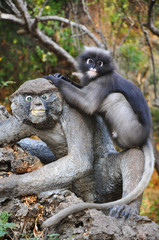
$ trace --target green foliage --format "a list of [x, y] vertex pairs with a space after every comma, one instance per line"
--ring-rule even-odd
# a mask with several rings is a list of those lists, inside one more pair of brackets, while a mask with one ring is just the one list
[[61, 235], [59, 234], [50, 234], [49, 236], [48, 234], [48, 239], [51, 240], [60, 240], [59, 236]]
[[9, 218], [11, 215], [10, 213], [6, 212], [2, 212], [0, 215], [0, 237], [3, 237], [8, 234], [8, 230], [10, 229], [14, 229], [12, 228], [16, 225], [14, 223], [10, 223], [8, 222]]
[[121, 22], [122, 18], [125, 14], [125, 11], [126, 13], [128, 6], [128, 2], [129, 4], [128, 0], [115, 0], [109, 1], [105, 0], [104, 2], [104, 6], [105, 12], [106, 10], [109, 15], [110, 24], [111, 24], [113, 29], [117, 30], [116, 26], [119, 26]]
[[57, 58], [54, 54], [50, 52], [46, 52], [45, 50], [40, 48], [40, 46], [36, 46], [36, 52], [39, 58], [42, 62], [47, 62], [48, 60], [51, 64], [56, 65], [57, 63]]
[[159, 123], [159, 109], [157, 108], [152, 108], [151, 111], [151, 113], [153, 120]]
[[126, 44], [122, 46], [121, 45], [120, 51], [120, 55], [122, 59], [121, 66], [125, 71], [129, 71], [128, 70], [136, 74], [137, 74], [139, 70], [143, 68], [147, 63], [147, 57], [140, 49], [139, 45], [131, 44]]
[[[42, 63], [41, 61], [37, 55], [34, 42], [31, 40], [30, 36], [18, 36], [16, 32], [18, 30], [16, 24], [12, 23], [12, 27], [6, 22], [0, 22], [0, 32], [2, 33], [0, 36], [0, 67], [1, 71], [0, 72], [0, 86], [6, 86], [10, 84], [17, 83], [16, 87], [20, 85], [26, 80], [32, 79], [42, 74]], [[7, 29], [4, 32], [3, 29]], [[12, 85], [13, 87], [14, 89], [14, 85]]]
[[[154, 221], [158, 224], [159, 224], [159, 201], [158, 199], [154, 199], [153, 201], [152, 199], [150, 203], [145, 201], [146, 202], [142, 201], [142, 208], [141, 208], [142, 210], [140, 211], [140, 215], [145, 216], [145, 215]], [[148, 209], [149, 209], [148, 211], [144, 211]], [[145, 197], [142, 199], [145, 200]], [[151, 207], [150, 205], [151, 203]]]
[[151, 114], [153, 122], [153, 129], [155, 133], [156, 137], [156, 141], [159, 141], [159, 108], [158, 107], [154, 107], [152, 108], [151, 109]]
[[[152, 84], [154, 83], [154, 76], [152, 72], [151, 73], [149, 79], [149, 83]], [[159, 82], [159, 69], [157, 68], [157, 64], [156, 66], [156, 82]]]
[[[4, 87], [10, 85], [12, 88], [12, 92], [18, 87], [26, 80], [32, 79], [48, 74], [45, 70], [53, 68], [57, 65], [58, 60], [54, 53], [50, 52], [42, 46], [39, 46], [37, 41], [29, 35], [18, 35], [17, 32], [20, 27], [12, 22], [2, 21], [0, 23], [0, 70], [0, 87]], [[63, 26], [57, 21], [48, 21], [46, 24], [38, 23], [39, 28], [43, 31], [56, 42], [62, 47], [66, 50], [72, 55], [77, 56], [77, 51], [72, 37], [70, 28]], [[60, 0], [59, 1], [53, 0], [48, 0], [47, 4], [44, 8], [42, 15], [57, 15], [64, 18], [65, 12], [65, 6], [68, 1]], [[39, 12], [45, 1], [46, 0], [27, 0], [28, 8], [31, 16], [35, 17]]]

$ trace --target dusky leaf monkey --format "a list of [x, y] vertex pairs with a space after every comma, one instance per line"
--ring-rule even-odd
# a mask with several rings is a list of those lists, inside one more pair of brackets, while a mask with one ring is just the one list
[[63, 210], [55, 216], [53, 216], [53, 224], [58, 222], [68, 215], [88, 208], [96, 208], [102, 210], [107, 209], [115, 205], [126, 204], [131, 202], [141, 195], [149, 182], [154, 168], [154, 159], [152, 146], [149, 140], [152, 126], [151, 114], [145, 99], [142, 93], [138, 87], [115, 71], [115, 68], [111, 57], [109, 51], [94, 47], [87, 47], [86, 49], [78, 58], [79, 70], [83, 73], [82, 86], [75, 84], [70, 80], [59, 74], [52, 76], [45, 77], [53, 83], [60, 91], [67, 102], [71, 105], [83, 111], [88, 114], [92, 114], [96, 113], [102, 116], [108, 128], [108, 130], [114, 142], [122, 149], [127, 149], [140, 147], [144, 153], [145, 161], [145, 165], [143, 175], [138, 185], [131, 193], [119, 200], [112, 202], [101, 204], [89, 203], [85, 203], [72, 206]]

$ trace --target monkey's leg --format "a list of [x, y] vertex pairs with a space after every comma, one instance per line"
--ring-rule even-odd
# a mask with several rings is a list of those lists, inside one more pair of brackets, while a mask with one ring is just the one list
[[[121, 169], [123, 185], [123, 192], [122, 197], [126, 196], [136, 187], [140, 180], [142, 176], [144, 168], [144, 156], [141, 150], [135, 149], [131, 149], [125, 152], [123, 152], [123, 156], [121, 160]], [[142, 195], [128, 205], [114, 206], [110, 211], [109, 215], [117, 218], [122, 217], [126, 219], [137, 218], [139, 217], [141, 201], [142, 201]]]

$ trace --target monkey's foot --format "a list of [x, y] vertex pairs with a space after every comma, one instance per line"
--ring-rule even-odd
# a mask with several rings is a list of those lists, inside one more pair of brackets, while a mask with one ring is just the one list
[[118, 205], [116, 206], [115, 206], [110, 209], [109, 216], [117, 218], [122, 218], [131, 220], [135, 220], [135, 221], [139, 220], [140, 217], [143, 217], [139, 215], [138, 211], [134, 209], [130, 206], [126, 205]]

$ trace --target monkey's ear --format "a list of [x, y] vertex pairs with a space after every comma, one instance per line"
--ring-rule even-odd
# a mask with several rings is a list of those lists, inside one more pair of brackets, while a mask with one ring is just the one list
[[13, 95], [9, 96], [10, 103], [11, 102], [13, 102], [15, 100], [16, 96], [17, 95], [13, 96], [15, 95], [11, 96]]

